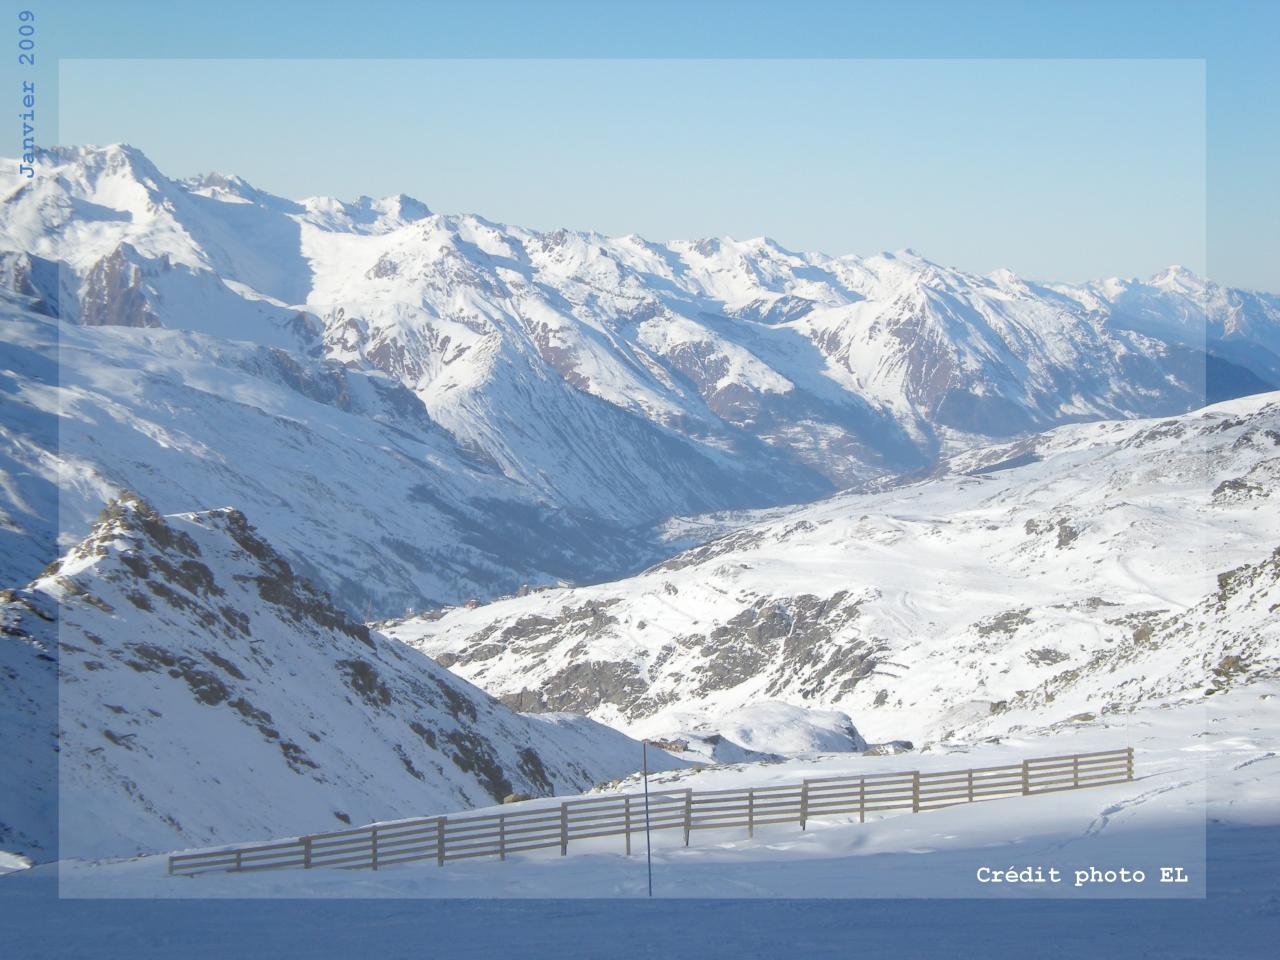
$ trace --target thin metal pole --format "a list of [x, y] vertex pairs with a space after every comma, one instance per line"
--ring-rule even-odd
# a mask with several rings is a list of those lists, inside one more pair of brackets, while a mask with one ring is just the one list
[[645, 819], [646, 847], [648, 882], [648, 895], [651, 899], [653, 893], [651, 844], [650, 831], [650, 813], [648, 783], [647, 752], [647, 739], [642, 742], [644, 797]]

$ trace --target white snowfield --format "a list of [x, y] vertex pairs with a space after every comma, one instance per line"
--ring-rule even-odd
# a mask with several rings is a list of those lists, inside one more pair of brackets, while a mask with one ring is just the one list
[[[1106, 749], [1128, 742], [1137, 748], [1134, 781], [1056, 794], [985, 801], [916, 814], [904, 812], [858, 824], [856, 815], [811, 820], [803, 833], [794, 823], [759, 827], [751, 840], [743, 828], [695, 832], [687, 848], [678, 830], [652, 834], [655, 897], [1105, 897], [1204, 897], [1206, 822], [1246, 826], [1276, 826], [1280, 768], [1275, 732], [1280, 726], [1280, 684], [1262, 681], [1208, 698], [1172, 698], [1120, 717], [1054, 734], [950, 746], [911, 756], [814, 755], [774, 764], [743, 764], [651, 776], [651, 788], [711, 789], [793, 783], [805, 777], [918, 769], [924, 771], [1017, 762], [1025, 757]], [[63, 897], [640, 897], [647, 893], [643, 834], [636, 836], [628, 858], [621, 837], [575, 842], [569, 857], [554, 850], [437, 866], [432, 862], [356, 871], [322, 869], [169, 877], [162, 855], [121, 861], [70, 861], [29, 871], [33, 879], [56, 869]], [[1061, 878], [1059, 883], [1002, 879], [1006, 872], [1049, 878], [1053, 869]], [[1161, 868], [1186, 878], [1186, 882], [1161, 882]], [[638, 785], [634, 779], [614, 788], [630, 792]]]
[[1176, 418], [1067, 426], [1012, 444], [980, 449], [944, 462], [930, 477], [874, 492], [842, 494], [744, 527], [624, 581], [508, 599], [431, 620], [412, 618], [386, 627], [388, 633], [434, 655], [456, 672], [509, 701], [582, 711], [636, 735], [671, 736], [688, 729], [717, 730], [767, 751], [788, 753], [793, 744], [773, 739], [771, 720], [744, 717], [766, 700], [846, 713], [866, 740], [945, 741], [1037, 730], [1121, 714], [1148, 699], [1275, 675], [1279, 659], [1280, 516], [1274, 500], [1280, 467], [1280, 394], [1238, 399]]

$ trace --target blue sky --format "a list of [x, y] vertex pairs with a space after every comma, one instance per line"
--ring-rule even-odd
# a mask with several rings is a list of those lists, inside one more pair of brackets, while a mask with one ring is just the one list
[[[531, 226], [571, 226], [665, 238], [711, 234], [770, 235], [788, 247], [863, 253], [909, 245], [936, 260], [983, 272], [1002, 265], [1034, 276], [1073, 279], [1112, 273], [1140, 275], [1177, 260], [1235, 285], [1280, 289], [1276, 236], [1280, 199], [1274, 174], [1280, 77], [1267, 41], [1280, 25], [1276, 4], [1264, 3], [629, 3], [273, 3], [166, 6], [126, 1], [108, 5], [68, 3], [48, 12], [46, 49], [63, 57], [63, 139], [134, 142], [174, 176], [211, 168], [240, 173], [265, 188], [290, 195], [410, 192], [441, 212], [470, 211]], [[134, 58], [132, 63], [88, 63], [78, 58]]]
[[[842, 253], [913, 247], [931, 258], [985, 272], [1003, 265], [1034, 276], [1077, 279], [1120, 272], [1147, 274], [1173, 261], [1204, 268], [1204, 73], [1201, 61], [925, 60], [434, 60], [381, 61], [67, 61], [61, 77], [63, 139], [72, 142], [132, 141], [171, 174], [235, 170], [266, 189], [291, 195], [411, 192], [439, 211], [477, 211], [495, 219], [548, 229], [563, 226], [659, 239], [770, 235], [788, 247]], [[137, 89], [150, 91], [147, 111], [120, 110]], [[173, 123], [185, 114], [199, 116], [199, 123]], [[262, 90], [300, 92], [262, 98]]]

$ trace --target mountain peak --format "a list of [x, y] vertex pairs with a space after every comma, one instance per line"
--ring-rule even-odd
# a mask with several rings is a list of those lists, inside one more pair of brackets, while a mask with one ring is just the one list
[[127, 172], [135, 179], [142, 182], [151, 181], [150, 186], [154, 187], [169, 180], [152, 162], [142, 150], [129, 144], [121, 142], [102, 146], [89, 145], [73, 146], [53, 146], [39, 149], [37, 153], [44, 165], [52, 167], [78, 166], [90, 178]]
[[389, 216], [408, 222], [413, 222], [430, 216], [432, 212], [424, 202], [404, 193], [399, 193], [382, 198], [376, 202], [375, 206]]
[[1172, 264], [1164, 270], [1153, 275], [1148, 281], [1149, 285], [1168, 290], [1184, 293], [1194, 293], [1203, 291], [1206, 286], [1206, 281], [1193, 271], [1179, 264]]
[[988, 277], [997, 288], [1007, 291], [1025, 291], [1027, 287], [1025, 281], [1009, 268], [1001, 267], [991, 271]]
[[311, 213], [313, 218], [326, 225], [328, 229], [353, 231], [363, 233], [381, 233], [432, 217], [432, 212], [425, 203], [404, 193], [399, 193], [380, 198], [362, 195], [351, 201], [344, 201], [333, 197], [321, 196], [307, 198], [301, 201], [301, 206]]
[[[56, 833], [61, 853], [72, 857], [129, 854], [187, 843], [206, 844], [373, 819], [493, 803], [516, 791], [542, 796], [581, 789], [632, 772], [640, 744], [585, 718], [530, 719], [515, 713], [429, 659], [345, 616], [291, 569], [235, 508], [162, 517], [143, 497], [127, 492], [110, 503], [86, 540], [27, 591], [0, 596], [0, 624], [25, 644], [5, 646], [0, 671], [17, 680], [17, 690], [50, 689], [59, 669], [75, 680], [59, 704], [65, 727], [57, 741], [36, 712], [19, 706], [23, 742], [47, 769], [52, 753], [74, 758], [74, 796], [93, 796], [92, 804], [64, 804]], [[31, 846], [48, 848], [54, 825], [25, 813]], [[262, 796], [288, 797], [288, 803], [244, 804], [244, 770]], [[12, 822], [16, 801], [0, 795], [0, 821]]]
[[208, 172], [181, 181], [181, 185], [190, 193], [226, 202], [239, 203], [262, 203], [279, 199], [259, 189], [239, 175], [227, 175], [217, 172]]
[[150, 503], [133, 491], [125, 490], [107, 503], [83, 540], [45, 570], [41, 578], [72, 574], [94, 565], [112, 551], [112, 545], [128, 539], [137, 547], [149, 542], [154, 545], [172, 544], [175, 538], [172, 530]]

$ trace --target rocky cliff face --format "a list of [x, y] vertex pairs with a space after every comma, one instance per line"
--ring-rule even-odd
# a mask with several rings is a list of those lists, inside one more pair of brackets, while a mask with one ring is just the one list
[[339, 828], [342, 824], [455, 810], [499, 801], [514, 791], [540, 796], [577, 791], [633, 771], [638, 763], [640, 744], [580, 716], [520, 717], [418, 652], [371, 630], [335, 608], [234, 509], [164, 518], [136, 496], [113, 501], [85, 539], [26, 589], [4, 595], [1, 669], [15, 696], [4, 703], [5, 733], [18, 746], [14, 765], [20, 787], [0, 799], [0, 846], [47, 856], [59, 843], [62, 857], [112, 855]]

